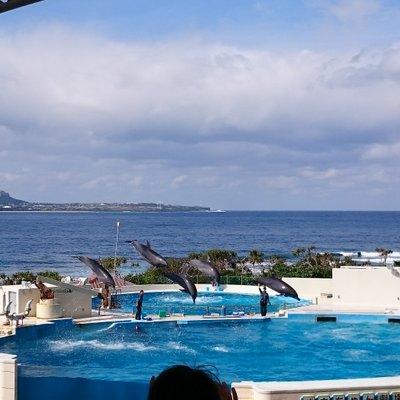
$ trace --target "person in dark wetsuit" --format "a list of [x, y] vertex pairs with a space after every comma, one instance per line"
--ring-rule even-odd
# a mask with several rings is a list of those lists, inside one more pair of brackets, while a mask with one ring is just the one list
[[138, 299], [136, 305], [136, 310], [135, 319], [140, 321], [142, 312], [142, 307], [144, 291], [142, 290], [140, 290]]
[[267, 312], [267, 304], [271, 305], [269, 298], [269, 296], [266, 290], [266, 286], [263, 287], [263, 289], [262, 291], [259, 284], [259, 291], [261, 296], [260, 299], [260, 303], [261, 315], [262, 317], [266, 316]]

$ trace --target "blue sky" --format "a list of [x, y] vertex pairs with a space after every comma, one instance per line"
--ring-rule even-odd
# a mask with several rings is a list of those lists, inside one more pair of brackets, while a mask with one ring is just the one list
[[164, 1], [45, 0], [1, 15], [0, 16], [0, 188], [21, 199], [40, 202], [158, 202], [228, 209], [287, 210], [399, 210], [400, 120], [400, 4], [396, 1], [362, 0], [240, 0]]

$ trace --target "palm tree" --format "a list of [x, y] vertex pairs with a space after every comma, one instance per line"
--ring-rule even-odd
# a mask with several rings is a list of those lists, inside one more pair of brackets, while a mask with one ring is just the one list
[[388, 255], [392, 253], [393, 253], [393, 251], [389, 249], [381, 248], [376, 248], [375, 252], [376, 251], [377, 252], [383, 257], [384, 265], [386, 265]]
[[250, 251], [248, 256], [247, 259], [253, 266], [256, 264], [261, 264], [264, 260], [264, 253], [255, 249], [254, 249]]

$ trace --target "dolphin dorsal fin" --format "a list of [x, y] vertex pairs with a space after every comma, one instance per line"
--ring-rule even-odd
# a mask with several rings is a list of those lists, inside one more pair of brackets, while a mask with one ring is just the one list
[[147, 247], [151, 248], [150, 242], [147, 240], [146, 239], [146, 243]]

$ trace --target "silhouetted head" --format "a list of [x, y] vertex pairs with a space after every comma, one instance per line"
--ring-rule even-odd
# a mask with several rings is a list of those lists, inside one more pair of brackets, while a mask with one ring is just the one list
[[219, 383], [215, 375], [205, 369], [199, 368], [193, 368], [182, 365], [176, 365], [165, 370], [158, 375], [151, 383], [147, 400], [220, 400]]

